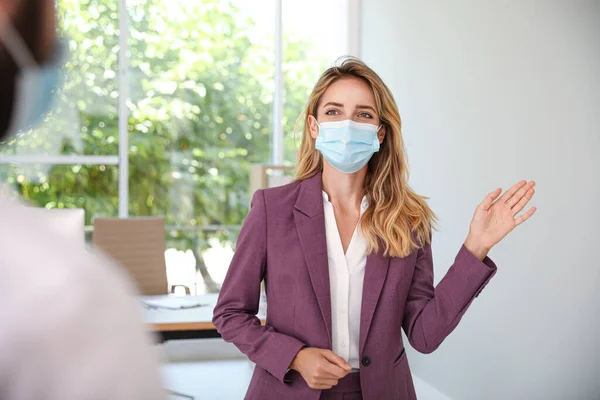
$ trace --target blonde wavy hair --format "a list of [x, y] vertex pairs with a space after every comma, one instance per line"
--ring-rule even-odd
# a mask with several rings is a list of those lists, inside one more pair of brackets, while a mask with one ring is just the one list
[[311, 137], [308, 119], [312, 114], [315, 118], [321, 97], [332, 83], [342, 78], [352, 78], [361, 79], [369, 85], [374, 95], [378, 114], [386, 133], [379, 151], [375, 153], [369, 162], [365, 186], [365, 194], [370, 205], [360, 220], [360, 228], [368, 244], [368, 252], [378, 252], [382, 245], [384, 255], [394, 257], [407, 257], [413, 250], [431, 242], [431, 234], [437, 223], [437, 218], [426, 202], [426, 198], [415, 193], [408, 185], [409, 173], [401, 131], [401, 121], [398, 109], [391, 92], [376, 73], [360, 60], [355, 58], [347, 58], [323, 72], [312, 92], [305, 109], [297, 121], [304, 123], [302, 140], [298, 155], [296, 169], [296, 180], [300, 181], [312, 177], [323, 170], [322, 154], [315, 148], [315, 140]]

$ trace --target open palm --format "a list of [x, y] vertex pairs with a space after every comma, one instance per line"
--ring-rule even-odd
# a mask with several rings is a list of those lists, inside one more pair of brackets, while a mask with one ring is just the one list
[[486, 196], [485, 200], [478, 206], [476, 210], [470, 225], [470, 235], [477, 237], [479, 241], [485, 248], [490, 249], [501, 240], [516, 227], [531, 217], [536, 212], [536, 207], [531, 207], [528, 211], [517, 217], [517, 214], [524, 209], [533, 196], [535, 192], [534, 188], [535, 182], [520, 181], [499, 197], [502, 191], [501, 189], [497, 189]]

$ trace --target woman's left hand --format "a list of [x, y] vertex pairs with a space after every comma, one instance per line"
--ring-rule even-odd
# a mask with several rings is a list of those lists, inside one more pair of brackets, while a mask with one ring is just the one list
[[534, 181], [521, 181], [513, 186], [500, 197], [502, 190], [497, 188], [494, 192], [488, 194], [485, 199], [477, 208], [471, 222], [468, 236], [465, 242], [465, 247], [481, 260], [483, 260], [491, 248], [501, 240], [516, 227], [531, 217], [536, 212], [536, 207], [532, 207], [526, 212], [520, 216], [516, 217], [519, 212], [524, 208], [533, 196], [536, 191], [532, 188], [536, 185]]

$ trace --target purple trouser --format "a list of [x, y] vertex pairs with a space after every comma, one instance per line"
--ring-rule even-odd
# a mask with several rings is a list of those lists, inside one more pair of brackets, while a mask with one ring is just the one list
[[337, 385], [328, 390], [322, 392], [320, 399], [323, 400], [362, 400], [361, 386], [360, 381], [360, 372], [352, 372], [340, 380]]

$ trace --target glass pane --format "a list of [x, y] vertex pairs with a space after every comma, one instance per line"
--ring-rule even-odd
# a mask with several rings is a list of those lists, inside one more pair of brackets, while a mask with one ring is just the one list
[[226, 229], [209, 232], [195, 229], [180, 229], [166, 230], [166, 243], [167, 249], [165, 255], [167, 267], [167, 275], [169, 286], [176, 285], [184, 285], [190, 288], [192, 294], [217, 293], [222, 284], [233, 255], [234, 248], [239, 232], [239, 228]]
[[274, 4], [272, 0], [249, 1], [205, 0], [196, 1], [182, 0], [128, 0], [131, 61], [130, 80], [131, 107], [129, 123], [130, 158], [130, 213], [135, 216], [165, 215], [169, 226], [239, 225], [247, 214], [249, 202], [249, 170], [251, 164], [268, 162], [270, 152], [271, 120], [273, 96], [274, 22]]
[[[308, 0], [304, 1], [283, 1], [283, 64], [285, 92], [284, 109], [284, 129], [285, 163], [295, 164], [297, 152], [302, 138], [302, 125], [296, 123], [305, 106], [311, 91], [321, 74], [339, 58], [349, 54], [349, 45], [348, 40], [349, 0]], [[294, 140], [294, 129], [296, 125], [296, 140]]]
[[20, 166], [9, 164], [2, 164], [0, 168], [0, 183], [8, 187], [13, 193], [17, 194], [34, 205], [47, 208], [81, 208], [85, 210], [86, 225], [91, 225], [94, 217], [113, 217], [118, 215], [118, 170], [116, 166], [108, 165], [57, 165], [53, 166], [45, 165], [30, 165]]
[[63, 84], [58, 91], [53, 109], [38, 128], [17, 133], [5, 146], [0, 146], [0, 154], [15, 155], [47, 155], [70, 154], [101, 155], [116, 155], [118, 151], [118, 83], [117, 79], [118, 27], [118, 0], [57, 0], [58, 33], [65, 38], [68, 49], [67, 61], [63, 68], [65, 74]]

